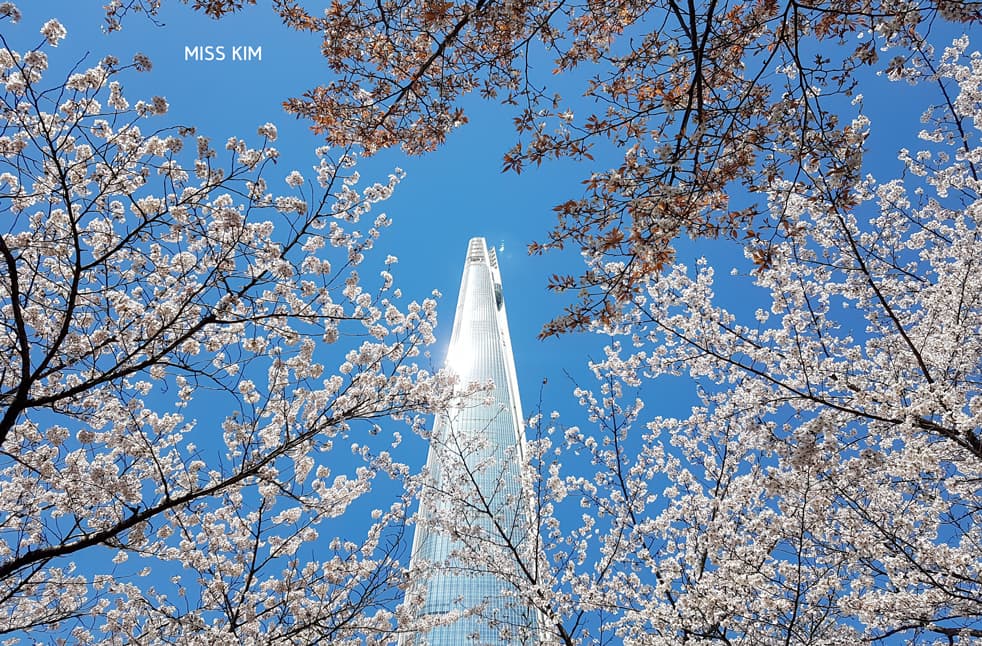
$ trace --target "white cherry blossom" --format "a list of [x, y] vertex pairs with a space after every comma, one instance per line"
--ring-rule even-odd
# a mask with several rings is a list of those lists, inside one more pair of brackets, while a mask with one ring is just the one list
[[[401, 482], [409, 471], [383, 451], [399, 436], [391, 428], [419, 427], [419, 414], [439, 402], [452, 384], [414, 363], [434, 337], [436, 301], [407, 302], [394, 292], [390, 260], [372, 250], [390, 220], [372, 212], [399, 180], [364, 186], [355, 178], [352, 154], [319, 151], [317, 189], [276, 168], [275, 125], [260, 126], [258, 141], [230, 140], [231, 161], [222, 167], [210, 141], [161, 122], [167, 100], [124, 98], [120, 79], [133, 70], [150, 69], [144, 56], [127, 67], [110, 58], [70, 73], [50, 68], [44, 51], [66, 35], [56, 20], [44, 24], [42, 48], [24, 52], [0, 49], [0, 208], [4, 222], [0, 237], [0, 525], [0, 634], [2, 638], [83, 643], [162, 642], [201, 644], [275, 641], [347, 643], [360, 631], [383, 635], [395, 625], [387, 604], [403, 575], [398, 558], [408, 494], [395, 493], [387, 510], [359, 528], [337, 521], [371, 491], [376, 478]], [[332, 452], [358, 437], [364, 450]], [[0, 20], [18, 15], [7, 3], [0, 5]]]

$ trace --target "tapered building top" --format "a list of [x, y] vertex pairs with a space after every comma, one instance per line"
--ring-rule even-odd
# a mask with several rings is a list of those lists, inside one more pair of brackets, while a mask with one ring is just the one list
[[515, 368], [496, 254], [481, 237], [469, 241], [446, 364], [459, 376], [461, 385], [492, 382], [492, 387], [462, 398], [444, 414], [436, 416], [427, 462], [428, 482], [420, 496], [420, 507], [410, 567], [411, 580], [405, 603], [421, 628], [404, 636], [400, 643], [457, 646], [474, 643], [494, 645], [537, 644], [538, 619], [536, 613], [521, 602], [519, 593], [527, 584], [518, 565], [523, 553], [533, 554], [529, 499], [522, 488], [521, 466], [524, 462], [524, 429]]

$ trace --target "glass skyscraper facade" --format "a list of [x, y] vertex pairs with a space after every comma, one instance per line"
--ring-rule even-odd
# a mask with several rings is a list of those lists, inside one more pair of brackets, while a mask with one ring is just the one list
[[496, 255], [483, 238], [473, 238], [468, 247], [446, 364], [458, 374], [461, 384], [493, 382], [493, 387], [460, 398], [445, 414], [437, 415], [432, 431], [427, 462], [428, 481], [420, 495], [420, 512], [413, 544], [407, 607], [418, 621], [436, 626], [403, 635], [400, 645], [461, 646], [468, 644], [506, 645], [539, 644], [537, 614], [514, 595], [522, 584], [517, 555], [533, 550], [529, 500], [523, 491], [520, 465], [524, 459], [524, 431], [516, 375]]

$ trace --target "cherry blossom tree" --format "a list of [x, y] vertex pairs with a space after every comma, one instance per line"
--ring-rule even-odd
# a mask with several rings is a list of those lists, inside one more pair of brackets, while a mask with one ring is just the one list
[[[432, 523], [459, 541], [458, 562], [494, 570], [517, 600], [537, 610], [544, 639], [567, 644], [728, 644], [971, 643], [982, 639], [980, 370], [982, 359], [978, 165], [982, 155], [982, 59], [960, 38], [937, 57], [925, 31], [934, 20], [976, 21], [978, 7], [967, 3], [603, 4], [333, 2], [323, 18], [285, 0], [274, 4], [291, 25], [325, 34], [325, 54], [341, 78], [287, 105], [312, 119], [336, 144], [428, 150], [464, 119], [458, 99], [472, 89], [519, 104], [520, 143], [505, 159], [515, 171], [554, 156], [586, 159], [609, 140], [624, 162], [588, 174], [586, 196], [561, 205], [559, 227], [545, 246], [579, 245], [588, 264], [582, 276], [556, 278], [557, 287], [579, 289], [584, 300], [546, 332], [586, 327], [612, 338], [604, 356], [590, 364], [597, 384], [577, 387], [586, 422], [565, 422], [572, 414], [534, 415], [525, 480], [531, 531], [494, 524], [494, 504], [468, 484], [468, 446], [445, 447], [462, 486], [442, 492], [449, 515]], [[166, 107], [158, 100], [128, 106], [113, 80], [126, 69], [112, 59], [43, 91], [43, 47], [17, 56], [6, 48], [4, 157], [5, 365], [2, 496], [4, 630], [73, 630], [77, 640], [118, 639], [379, 642], [413, 626], [397, 606], [404, 573], [397, 560], [407, 500], [419, 483], [381, 444], [356, 436], [360, 424], [443, 402], [444, 379], [421, 373], [411, 362], [433, 331], [433, 302], [403, 306], [387, 272], [371, 290], [358, 275], [385, 219], [361, 236], [353, 227], [390, 185], [358, 191], [347, 154], [331, 162], [323, 150], [315, 181], [288, 174], [289, 196], [270, 195], [271, 129], [258, 149], [230, 140], [225, 166], [205, 139], [184, 171], [179, 145], [193, 134], [136, 129]], [[917, 152], [902, 151], [896, 180], [863, 175], [870, 122], [861, 114], [857, 70], [892, 49], [889, 77], [936, 87], [939, 107], [927, 110]], [[407, 485], [359, 536], [325, 541], [320, 532], [378, 482], [377, 474]], [[601, 108], [580, 112], [526, 73], [544, 50], [561, 71], [600, 69], [586, 88]], [[742, 238], [747, 258], [727, 276], [714, 261], [681, 262], [671, 243], [680, 234]], [[682, 416], [659, 407], [659, 385], [682, 377], [695, 385], [696, 404]], [[329, 450], [342, 441], [352, 445], [357, 467], [330, 480]], [[319, 356], [357, 333], [361, 346], [342, 349], [329, 378]], [[194, 4], [219, 16], [250, 2], [203, 2]], [[42, 32], [49, 42], [63, 37], [56, 22]]]
[[[938, 23], [976, 24], [982, 16], [978, 3], [955, 0], [902, 0], [814, 2], [764, 0], [640, 1], [511, 0], [507, 2], [423, 0], [342, 0], [320, 3], [274, 0], [273, 8], [287, 25], [322, 36], [322, 52], [332, 74], [302, 96], [286, 101], [287, 110], [306, 118], [335, 145], [358, 145], [369, 153], [396, 145], [413, 154], [433, 150], [466, 120], [466, 95], [473, 93], [513, 108], [517, 142], [503, 154], [503, 168], [517, 172], [556, 158], [583, 161], [585, 191], [557, 204], [558, 223], [532, 251], [571, 246], [602, 256], [619, 268], [615, 276], [594, 265], [582, 273], [554, 276], [552, 287], [575, 293], [578, 301], [543, 330], [547, 335], [586, 327], [596, 320], [607, 321], [644, 283], [644, 277], [671, 264], [679, 236], [744, 238], [757, 246], [756, 261], [768, 263], [767, 241], [785, 234], [785, 224], [766, 218], [774, 191], [803, 175], [839, 176], [838, 199], [848, 206], [861, 166], [848, 101], [869, 69], [884, 69], [893, 75], [911, 63], [926, 63]], [[251, 1], [195, 0], [192, 6], [216, 18], [245, 8]], [[109, 3], [110, 25], [135, 4], [152, 13], [158, 1]]]
[[[447, 383], [413, 363], [434, 334], [435, 300], [405, 302], [393, 282], [394, 257], [373, 260], [373, 248], [390, 220], [371, 211], [391, 193], [399, 178], [361, 187], [351, 153], [320, 148], [311, 174], [277, 169], [276, 127], [261, 125], [254, 145], [234, 137], [218, 148], [192, 128], [156, 126], [168, 109], [164, 98], [133, 101], [122, 92], [126, 75], [151, 68], [145, 56], [124, 65], [112, 55], [63, 75], [48, 69], [48, 52], [67, 35], [56, 19], [43, 24], [36, 46], [16, 51], [9, 38], [28, 40], [13, 4], [2, 3], [0, 45], [0, 311], [0, 635], [87, 643], [164, 641], [170, 643], [346, 643], [360, 633], [380, 641], [395, 626], [392, 611], [401, 593], [406, 468], [387, 451], [401, 438], [392, 424], [418, 425], [416, 413], [439, 401]], [[391, 480], [394, 493], [373, 513], [365, 494]], [[356, 506], [361, 522], [346, 520]]]
[[[982, 374], [981, 185], [977, 168], [982, 156], [982, 54], [967, 54], [968, 38], [961, 37], [929, 66], [902, 75], [950, 89], [950, 102], [926, 112], [918, 152], [901, 151], [902, 176], [884, 182], [867, 175], [849, 190], [856, 198], [849, 206], [828, 196], [829, 187], [821, 175], [776, 187], [771, 205], [788, 234], [771, 244], [764, 266], [748, 250], [746, 260], [727, 277], [703, 257], [649, 276], [611, 324], [595, 328], [612, 338], [603, 357], [590, 364], [597, 384], [576, 389], [589, 422], [567, 426], [559, 413], [531, 418], [529, 493], [536, 493], [537, 546], [502, 530], [473, 540], [460, 550], [475, 559], [488, 545], [523, 556], [519, 565], [500, 572], [544, 618], [553, 640], [568, 644], [804, 644], [977, 643], [982, 637]], [[671, 416], [659, 394], [660, 384], [682, 377], [695, 384], [697, 397], [689, 415]], [[876, 125], [858, 117], [849, 127], [860, 136]]]

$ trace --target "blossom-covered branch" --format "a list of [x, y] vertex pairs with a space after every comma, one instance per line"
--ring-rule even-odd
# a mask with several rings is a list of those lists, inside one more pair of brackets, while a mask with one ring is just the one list
[[[373, 248], [390, 220], [372, 209], [391, 194], [400, 177], [362, 187], [350, 152], [320, 148], [311, 173], [274, 174], [276, 126], [260, 126], [256, 146], [234, 136], [218, 148], [191, 127], [155, 127], [169, 107], [161, 96], [134, 102], [123, 94], [122, 78], [151, 64], [141, 55], [127, 66], [110, 56], [59, 79], [45, 52], [67, 35], [56, 19], [42, 25], [40, 46], [19, 52], [0, 35], [0, 208], [4, 221], [0, 244], [0, 358], [0, 634], [70, 636], [78, 642], [206, 639], [337, 641], [366, 630], [380, 636], [393, 629], [391, 607], [398, 593], [406, 495], [399, 489], [372, 521], [330, 528], [381, 477], [401, 482], [409, 472], [385, 450], [399, 435], [378, 436], [369, 452], [348, 439], [389, 418], [411, 424], [443, 396], [447, 380], [420, 369], [414, 360], [433, 339], [435, 299], [406, 302], [392, 281], [395, 256], [373, 261]], [[9, 25], [18, 12], [6, 3], [0, 12]], [[341, 458], [330, 458], [337, 440], [344, 444]]]

